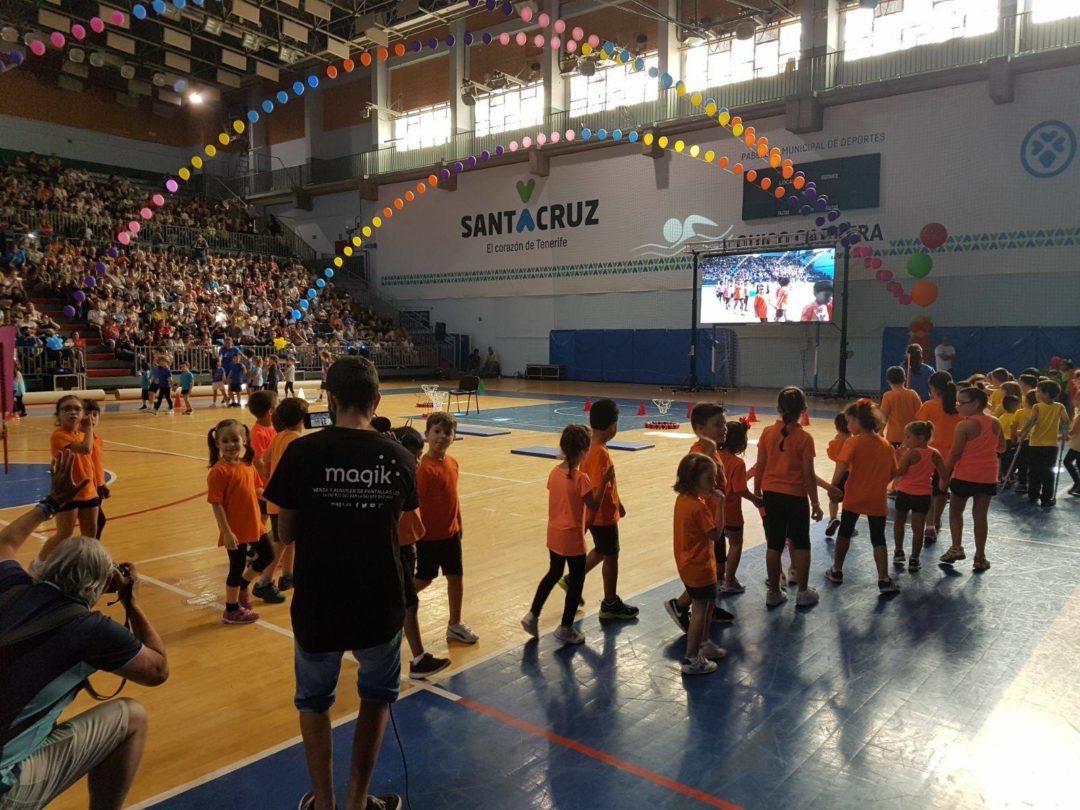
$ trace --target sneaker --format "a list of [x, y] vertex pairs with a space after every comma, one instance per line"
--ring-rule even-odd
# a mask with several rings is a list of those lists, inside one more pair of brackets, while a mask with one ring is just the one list
[[767, 591], [766, 603], [767, 607], [774, 607], [782, 604], [788, 601], [788, 595], [786, 591], [779, 589], [775, 591]]
[[1072, 496], [1080, 496], [1080, 485], [1075, 485], [1069, 489], [1066, 493]]
[[904, 567], [906, 560], [906, 553], [901, 549], [897, 549], [899, 550], [894, 551], [893, 557], [893, 561], [894, 565], [900, 568]]
[[843, 571], [837, 571], [830, 567], [824, 575], [827, 580], [836, 584], [843, 584]]
[[277, 586], [279, 591], [286, 591], [292, 589], [294, 586], [294, 577], [290, 574], [284, 574], [279, 578]]
[[699, 655], [696, 659], [684, 659], [681, 665], [681, 670], [684, 675], [701, 675], [713, 673], [717, 668], [717, 664]]
[[301, 799], [297, 806], [297, 810], [312, 810], [315, 806], [315, 800], [314, 793], [309, 791]]
[[832, 518], [825, 531], [825, 535], [828, 537], [833, 537], [836, 533], [840, 525], [840, 519]]
[[720, 589], [721, 593], [741, 594], [745, 592], [745, 588], [736, 577], [729, 579], [725, 578], [720, 585]]
[[530, 611], [521, 620], [521, 625], [526, 632], [535, 639], [539, 637], [538, 626], [538, 617]]
[[796, 598], [796, 605], [800, 607], [809, 607], [818, 604], [820, 596], [817, 590], [808, 586], [806, 590], [798, 592]]
[[798, 583], [798, 576], [795, 568], [791, 567], [788, 572], [788, 576], [787, 583], [790, 585], [794, 585]]
[[[567, 578], [565, 575], [559, 579], [557, 583], [560, 588], [564, 591], [568, 591], [568, 583]], [[579, 598], [579, 607], [583, 608], [586, 604], [584, 598]]]
[[879, 594], [887, 594], [896, 593], [900, 591], [899, 585], [891, 577], [878, 581]]
[[563, 644], [574, 645], [579, 645], [584, 643], [585, 637], [583, 633], [571, 627], [566, 627], [561, 625], [554, 631], [554, 637]]
[[460, 623], [447, 626], [446, 639], [448, 642], [453, 641], [468, 645], [475, 644], [479, 638], [465, 623]]
[[924, 544], [931, 544], [937, 541], [937, 531], [935, 527], [926, 527], [924, 530]]
[[242, 606], [233, 611], [226, 610], [222, 612], [222, 624], [249, 624], [255, 622], [259, 619], [259, 614]]
[[921, 569], [921, 563], [918, 557], [911, 557], [908, 563], [908, 572], [915, 572]]
[[951, 547], [939, 558], [942, 563], [951, 565], [957, 561], [967, 558], [965, 552], [962, 548]]
[[715, 607], [712, 619], [713, 623], [731, 623], [735, 621], [735, 615], [719, 607]]
[[409, 678], [413, 680], [422, 680], [444, 670], [449, 667], [451, 663], [450, 659], [437, 657], [425, 652], [419, 662], [409, 664]]
[[600, 620], [631, 620], [637, 618], [639, 611], [639, 607], [628, 605], [622, 601], [618, 596], [610, 602], [605, 600], [601, 602], [599, 617]]
[[710, 640], [703, 643], [699, 649], [699, 656], [707, 660], [712, 661], [720, 660], [726, 656], [726, 650]]
[[251, 596], [249, 591], [245, 589], [240, 591], [238, 601], [238, 603], [241, 609], [251, 610], [252, 608]]
[[666, 612], [682, 633], [687, 633], [690, 623], [690, 615], [689, 611], [683, 611], [679, 609], [676, 599], [669, 599], [664, 604]]
[[254, 596], [269, 604], [280, 604], [286, 601], [286, 598], [272, 582], [254, 584], [252, 591]]
[[373, 796], [369, 795], [366, 810], [402, 810], [403, 806], [403, 802], [401, 797], [395, 794], [387, 794], [380, 796]]

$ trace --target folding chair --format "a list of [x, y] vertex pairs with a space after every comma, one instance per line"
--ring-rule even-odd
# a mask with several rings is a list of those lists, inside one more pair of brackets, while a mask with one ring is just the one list
[[466, 415], [470, 413], [471, 404], [474, 397], [476, 398], [477, 412], [480, 412], [479, 406], [478, 391], [480, 384], [480, 378], [472, 375], [462, 377], [458, 388], [448, 391], [449, 396], [454, 397], [456, 407], [452, 410], [458, 411], [460, 407], [460, 396], [463, 395], [467, 396], [467, 402]]

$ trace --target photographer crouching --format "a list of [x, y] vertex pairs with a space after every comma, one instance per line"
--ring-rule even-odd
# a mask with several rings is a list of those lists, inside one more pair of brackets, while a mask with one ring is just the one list
[[[76, 536], [62, 542], [50, 557], [36, 582], [14, 558], [34, 530], [76, 495], [86, 482], [72, 482], [73, 453], [64, 450], [52, 461], [50, 494], [0, 532], [0, 810], [42, 808], [86, 774], [91, 810], [121, 807], [139, 768], [147, 736], [147, 718], [142, 704], [128, 698], [108, 700], [58, 725], [56, 721], [95, 671], [105, 670], [144, 686], [158, 686], [169, 677], [164, 645], [138, 604], [138, 579], [131, 564], [114, 565], [108, 551], [95, 539]], [[127, 613], [127, 628], [92, 610], [105, 592], [115, 592]]]

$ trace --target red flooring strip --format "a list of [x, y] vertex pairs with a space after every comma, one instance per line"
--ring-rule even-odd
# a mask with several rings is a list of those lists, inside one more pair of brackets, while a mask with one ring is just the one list
[[206, 495], [208, 491], [203, 491], [179, 500], [140, 510], [115, 516], [109, 515], [107, 520], [114, 521], [165, 509], [200, 498]]
[[457, 703], [511, 726], [560, 745], [611, 766], [701, 802], [709, 806], [729, 810], [743, 810], [740, 806], [731, 803], [635, 765], [591, 747], [533, 725], [525, 721], [488, 706], [476, 702], [461, 696]]

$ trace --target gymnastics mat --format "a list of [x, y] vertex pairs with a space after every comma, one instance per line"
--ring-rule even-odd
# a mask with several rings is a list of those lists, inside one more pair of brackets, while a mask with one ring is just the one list
[[541, 446], [531, 446], [523, 448], [512, 449], [510, 454], [515, 454], [545, 458], [554, 459], [559, 457], [560, 451], [558, 448], [554, 448]]
[[632, 451], [636, 451], [653, 448], [655, 444], [644, 442], [624, 441], [614, 440], [607, 443], [607, 448], [615, 450]]
[[471, 436], [486, 437], [505, 435], [511, 434], [510, 430], [503, 428], [493, 428], [478, 426], [473, 426], [459, 425], [456, 431], [458, 434]]

